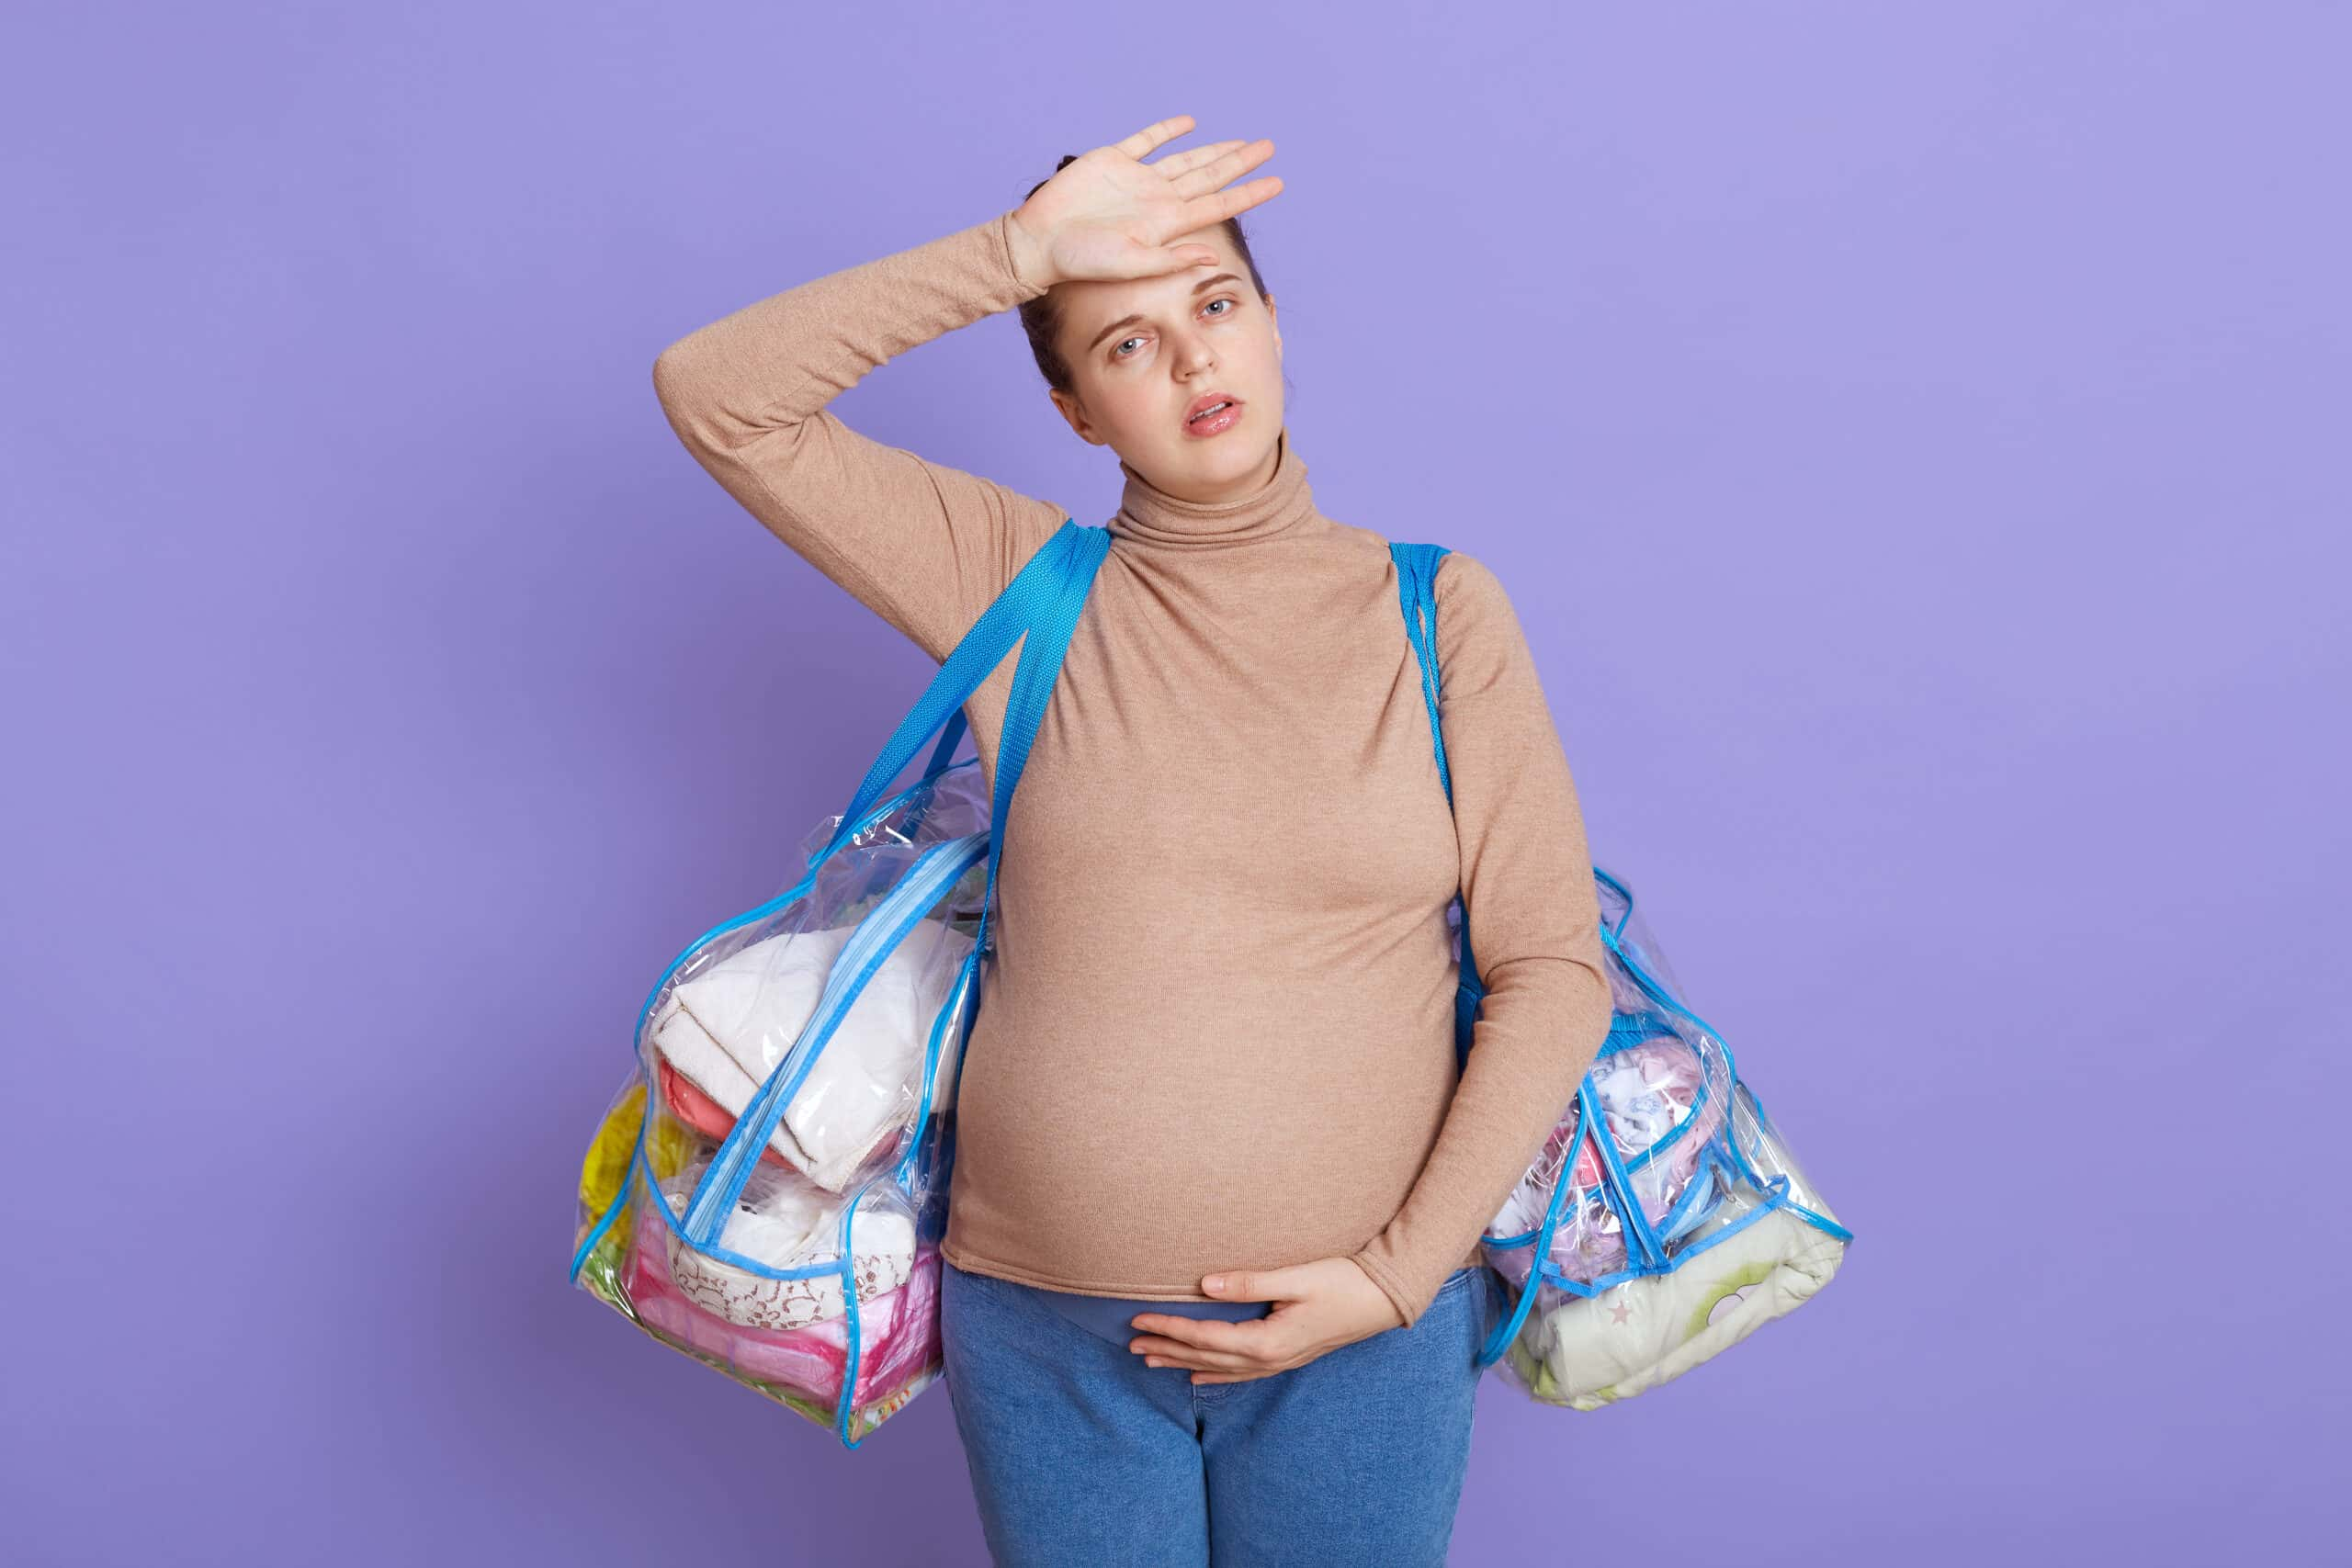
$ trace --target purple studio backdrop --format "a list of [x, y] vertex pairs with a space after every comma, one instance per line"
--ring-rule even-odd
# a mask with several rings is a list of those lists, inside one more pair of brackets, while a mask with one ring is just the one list
[[[1476, 552], [1500, 572], [1531, 634], [1601, 862], [1634, 881], [1679, 971], [1859, 1238], [1828, 1291], [1684, 1380], [1595, 1415], [1544, 1407], [1488, 1376], [1455, 1562], [1923, 1564], [2343, 1561], [2345, 1063], [2347, 307], [2346, 11], [2323, 4], [1947, 6], [1056, 8], [527, 6], [51, 7], [17, 22], [0, 77], [9, 210], [6, 281], [6, 1081], [23, 1211], [6, 1292], [6, 1555], [23, 1563], [982, 1562], [980, 1536], [944, 1386], [856, 1450], [650, 1341], [566, 1281], [579, 1156], [624, 1071], [643, 992], [685, 939], [790, 882], [799, 836], [847, 796], [933, 666], [755, 525], [676, 445], [649, 384], [662, 346], [752, 299], [1006, 210], [1069, 153], [1189, 112], [1200, 140], [1270, 136], [1286, 191], [1246, 220], [1283, 311], [1293, 434], [1331, 516]], [[836, 406], [859, 429], [1104, 520], [1116, 468], [1053, 417], [1014, 321], [996, 316], [884, 367]]]

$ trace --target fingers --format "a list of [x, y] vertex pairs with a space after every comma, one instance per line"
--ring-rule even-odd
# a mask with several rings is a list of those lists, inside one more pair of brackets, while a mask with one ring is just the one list
[[1154, 276], [1196, 269], [1205, 263], [1213, 263], [1219, 259], [1212, 249], [1196, 245], [1181, 247], [1139, 245], [1126, 253], [1131, 259], [1127, 270], [1120, 276], [1140, 277]]
[[1224, 150], [1207, 149], [1214, 155], [1172, 181], [1177, 195], [1192, 197], [1218, 190], [1247, 172], [1261, 165], [1273, 155], [1274, 145], [1272, 140], [1261, 138], [1246, 142], [1218, 144]]
[[1247, 143], [1238, 140], [1230, 140], [1167, 154], [1148, 166], [1171, 179], [1198, 168]]
[[1258, 1358], [1208, 1349], [1157, 1336], [1141, 1336], [1132, 1342], [1131, 1348], [1151, 1365], [1175, 1365], [1200, 1370], [1236, 1371], [1272, 1370], [1267, 1362]]
[[1199, 1319], [1169, 1314], [1143, 1314], [1131, 1320], [1131, 1326], [1146, 1334], [1220, 1353], [1246, 1355], [1263, 1350], [1268, 1337], [1262, 1319], [1241, 1325], [1216, 1319]]
[[1250, 209], [1272, 198], [1283, 188], [1280, 176], [1268, 175], [1238, 186], [1195, 197], [1187, 204], [1184, 220], [1187, 231], [1204, 227]]
[[1153, 123], [1114, 144], [1117, 151], [1129, 157], [1138, 160], [1154, 148], [1190, 131], [1195, 124], [1192, 116], [1180, 115]]
[[1139, 1332], [1129, 1347], [1135, 1352], [1170, 1363], [1199, 1369], [1262, 1373], [1288, 1364], [1292, 1348], [1286, 1338], [1268, 1331], [1262, 1319], [1238, 1324], [1212, 1319], [1194, 1319], [1160, 1314], [1139, 1314], [1132, 1323]]

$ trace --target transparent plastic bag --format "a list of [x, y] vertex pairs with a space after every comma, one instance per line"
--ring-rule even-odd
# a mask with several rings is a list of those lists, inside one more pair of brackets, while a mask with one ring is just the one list
[[[940, 1376], [938, 1285], [953, 1151], [955, 1087], [989, 945], [988, 921], [1000, 847], [991, 827], [1010, 801], [1108, 534], [1066, 522], [964, 638], [876, 760], [847, 812], [825, 819], [801, 841], [807, 872], [782, 894], [696, 938], [663, 972], [639, 1013], [634, 1069], [603, 1118], [581, 1168], [571, 1279], [651, 1337], [826, 1427], [851, 1449]], [[1008, 702], [991, 797], [978, 760], [949, 761], [965, 731], [962, 705], [1017, 641], [1023, 649]], [[921, 778], [869, 807], [934, 732], [941, 739]]]
[[[1594, 875], [1612, 1000], [1611, 1030], [1552, 1135], [1487, 1229], [1482, 1253], [1504, 1283], [1510, 1309], [1479, 1355], [1483, 1366], [1501, 1359], [1510, 1379], [1537, 1400], [1590, 1411], [1672, 1380], [1810, 1298], [1836, 1274], [1851, 1236], [1803, 1173], [1719, 1036], [1690, 1010], [1624, 884], [1596, 866]], [[1442, 546], [1393, 544], [1407, 629], [1421, 664], [1441, 779], [1452, 799], [1440, 718], [1434, 581]], [[1458, 897], [1449, 911], [1459, 970], [1455, 1049], [1465, 1062], [1482, 995], [1464, 912]]]
[[1487, 1229], [1484, 1255], [1509, 1286], [1512, 1309], [1493, 1344], [1512, 1381], [1538, 1400], [1589, 1411], [1670, 1381], [1806, 1301], [1836, 1274], [1851, 1236], [1799, 1168], [1721, 1039], [1687, 1008], [1655, 968], [1659, 950], [1634, 913], [1631, 892], [1606, 873], [1596, 873], [1614, 1004], [1611, 1032], [1554, 1134]]
[[[582, 1167], [574, 1280], [651, 1335], [854, 1442], [907, 1404], [939, 1374], [937, 1241], [945, 1225], [944, 1142], [972, 987], [987, 838], [977, 762], [966, 761], [930, 776], [889, 801], [814, 871], [807, 886], [702, 938], [662, 979], [642, 1015], [637, 1067], [614, 1102]], [[773, 1130], [758, 1152], [738, 1124], [762, 1104], [774, 1106]], [[821, 848], [841, 824], [835, 816], [809, 837]]]

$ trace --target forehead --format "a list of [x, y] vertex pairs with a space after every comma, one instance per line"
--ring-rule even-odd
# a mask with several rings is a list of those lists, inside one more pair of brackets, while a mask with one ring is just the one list
[[1175, 272], [1146, 278], [1080, 280], [1056, 285], [1070, 294], [1063, 316], [1080, 346], [1109, 323], [1130, 314], [1148, 314], [1158, 310], [1182, 307], [1202, 280], [1227, 271], [1247, 279], [1249, 273], [1221, 224], [1179, 235], [1167, 243], [1170, 246], [1201, 244], [1216, 252], [1221, 264], [1214, 267], [1186, 266]]

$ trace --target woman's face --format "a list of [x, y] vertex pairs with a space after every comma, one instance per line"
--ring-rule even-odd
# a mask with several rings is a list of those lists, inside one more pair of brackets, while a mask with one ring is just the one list
[[[1073, 392], [1049, 395], [1081, 439], [1109, 446], [1156, 486], [1179, 499], [1211, 503], [1242, 498], [1270, 480], [1283, 420], [1281, 343], [1272, 298], [1261, 301], [1222, 226], [1211, 226], [1170, 243], [1204, 245], [1219, 254], [1220, 263], [1145, 279], [1070, 281], [1054, 286], [1063, 299], [1057, 344], [1071, 370]], [[1187, 416], [1204, 398], [1227, 398], [1238, 405], [1221, 416], [1188, 422]]]

